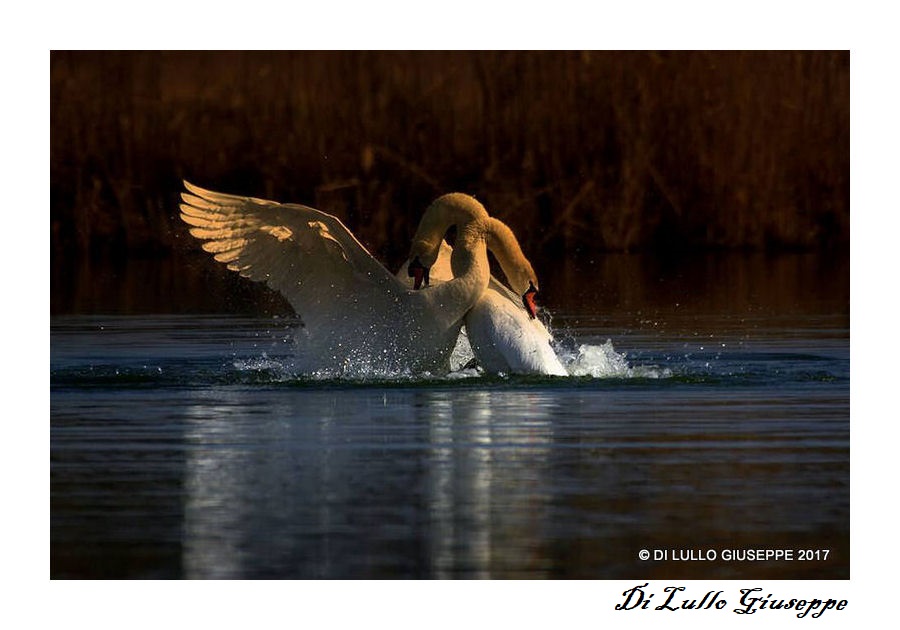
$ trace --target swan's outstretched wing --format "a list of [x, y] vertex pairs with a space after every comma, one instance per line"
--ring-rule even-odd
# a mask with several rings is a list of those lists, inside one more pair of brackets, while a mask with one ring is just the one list
[[190, 193], [182, 193], [181, 219], [191, 226], [190, 233], [203, 241], [203, 249], [213, 254], [215, 259], [245, 277], [265, 283], [285, 296], [307, 325], [323, 322], [350, 306], [354, 311], [380, 300], [392, 300], [391, 294], [407, 291], [405, 287], [377, 261], [336, 217], [309, 207], [296, 204], [284, 204], [261, 199], [219, 193], [202, 189], [185, 181], [185, 186]]

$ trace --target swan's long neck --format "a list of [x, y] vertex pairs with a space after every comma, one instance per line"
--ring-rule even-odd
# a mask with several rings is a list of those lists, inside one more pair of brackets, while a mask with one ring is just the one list
[[491, 219], [482, 205], [473, 198], [460, 193], [450, 193], [440, 197], [427, 208], [422, 218], [412, 241], [411, 252], [420, 256], [424, 265], [429, 267], [433, 265], [438, 256], [441, 243], [447, 231], [453, 226], [459, 227], [472, 222], [485, 222]]
[[487, 287], [490, 277], [490, 270], [487, 254], [487, 226], [490, 218], [483, 206], [473, 198], [459, 193], [452, 193], [441, 197], [430, 205], [422, 219], [413, 240], [410, 259], [418, 257], [425, 266], [431, 267], [437, 258], [444, 235], [450, 227], [457, 226], [457, 240], [451, 257], [452, 279], [430, 289], [431, 297], [439, 306], [440, 316], [450, 323], [461, 321], [465, 314], [478, 299]]
[[524, 254], [517, 239], [511, 229], [501, 221], [495, 218], [490, 218], [487, 223], [487, 246], [494, 255], [504, 272], [513, 289], [520, 294], [528, 288], [526, 283], [524, 287], [514, 286], [518, 283], [536, 282], [536, 276], [530, 263]]
[[486, 236], [483, 224], [479, 220], [457, 225], [457, 240], [451, 256], [451, 264], [453, 279], [434, 288], [444, 303], [444, 312], [452, 321], [461, 320], [472, 305], [476, 302], [487, 287], [490, 279], [490, 266], [487, 255]]

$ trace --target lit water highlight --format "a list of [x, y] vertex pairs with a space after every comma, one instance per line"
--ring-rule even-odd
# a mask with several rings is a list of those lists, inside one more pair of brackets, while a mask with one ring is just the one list
[[[207, 316], [65, 316], [51, 319], [51, 573], [53, 577], [328, 578], [469, 578], [794, 577], [845, 578], [849, 575], [849, 343], [847, 314], [831, 312], [777, 316], [770, 313], [678, 314], [641, 311], [596, 317], [577, 312], [554, 319], [560, 354], [573, 377], [484, 376], [466, 364], [464, 351], [450, 376], [369, 373], [300, 375], [292, 368], [292, 319]], [[640, 561], [640, 549], [740, 547], [828, 547], [828, 560], [806, 563], [685, 563]]]

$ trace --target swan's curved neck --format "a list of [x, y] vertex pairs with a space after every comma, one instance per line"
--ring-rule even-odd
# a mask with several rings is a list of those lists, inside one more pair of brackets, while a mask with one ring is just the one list
[[[497, 218], [490, 218], [487, 223], [487, 246], [494, 255], [510, 283], [515, 285], [520, 283], [535, 282], [535, 275], [530, 263], [525, 256], [516, 237], [510, 228]], [[517, 292], [521, 293], [528, 288], [527, 285], [522, 287], [515, 286], [511, 287]]]
[[483, 206], [473, 198], [460, 193], [451, 193], [442, 196], [433, 202], [427, 209], [421, 220], [413, 239], [411, 249], [411, 258], [417, 255], [421, 257], [421, 262], [428, 267], [434, 264], [439, 254], [441, 243], [446, 232], [453, 226], [459, 227], [472, 222], [486, 221], [490, 218]]
[[449, 322], [458, 322], [478, 299], [489, 283], [490, 273], [486, 244], [487, 224], [490, 218], [483, 206], [473, 198], [458, 192], [440, 197], [428, 207], [420, 223], [412, 243], [410, 259], [419, 258], [421, 263], [430, 268], [438, 257], [444, 234], [452, 225], [457, 227], [457, 240], [451, 257], [452, 279], [430, 289], [432, 298], [440, 305], [439, 314]]
[[490, 265], [488, 260], [485, 231], [483, 222], [475, 220], [457, 226], [458, 231], [456, 243], [451, 256], [452, 279], [432, 288], [442, 306], [442, 314], [452, 321], [461, 320], [486, 289], [490, 279]]

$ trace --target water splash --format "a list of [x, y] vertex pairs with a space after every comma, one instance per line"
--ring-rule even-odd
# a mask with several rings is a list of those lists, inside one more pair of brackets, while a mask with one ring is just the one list
[[464, 371], [468, 371], [470, 365], [474, 359], [474, 353], [470, 344], [465, 326], [463, 326], [457, 339], [457, 342], [451, 354], [450, 361], [451, 373]]
[[[378, 364], [369, 358], [359, 356], [335, 366], [310, 371], [302, 369], [293, 356], [271, 357], [263, 352], [262, 356], [233, 360], [233, 367], [241, 373], [255, 376], [269, 382], [314, 381], [344, 381], [362, 383], [382, 382], [413, 383], [440, 381], [458, 381], [488, 376], [480, 367], [473, 365], [474, 355], [467, 338], [463, 333], [459, 339], [450, 359], [451, 371], [445, 375], [413, 373], [410, 369]], [[601, 345], [577, 344], [572, 340], [556, 344], [555, 349], [561, 361], [571, 377], [612, 378], [646, 378], [651, 379], [670, 378], [673, 374], [671, 369], [657, 366], [634, 366], [629, 363], [626, 354], [616, 351], [610, 339]]]
[[562, 346], [555, 348], [559, 357], [570, 376], [602, 378], [648, 378], [655, 379], [672, 377], [671, 369], [654, 366], [632, 366], [628, 363], [626, 354], [617, 352], [609, 339], [603, 344], [599, 345], [580, 344], [572, 349]]
[[[251, 375], [271, 382], [310, 381], [344, 381], [360, 383], [386, 382], [395, 383], [417, 383], [439, 381], [457, 381], [490, 376], [478, 365], [464, 326], [449, 359], [450, 371], [446, 374], [414, 373], [408, 367], [394, 363], [387, 363], [367, 354], [362, 348], [329, 367], [311, 367], [303, 361], [302, 349], [295, 347], [292, 354], [279, 357], [271, 357], [263, 351], [262, 356], [235, 360], [232, 365], [242, 374]], [[553, 348], [570, 377], [610, 378], [629, 379], [633, 378], [656, 379], [673, 377], [673, 371], [669, 368], [653, 365], [630, 365], [626, 354], [616, 351], [610, 339], [599, 345], [579, 343], [572, 333], [564, 328], [559, 330]], [[550, 331], [549, 321], [544, 321]], [[510, 376], [501, 374], [501, 379]]]
[[458, 345], [451, 363], [453, 369], [446, 376], [428, 373], [414, 373], [409, 367], [388, 366], [366, 356], [357, 356], [347, 359], [338, 365], [315, 369], [305, 369], [297, 356], [270, 357], [265, 353], [260, 357], [237, 359], [232, 362], [233, 367], [241, 374], [254, 377], [267, 382], [280, 383], [304, 381], [311, 382], [323, 382], [336, 381], [362, 384], [379, 383], [417, 383], [437, 381], [455, 381], [483, 376], [480, 368], [468, 367], [472, 355], [471, 350], [467, 343]]

